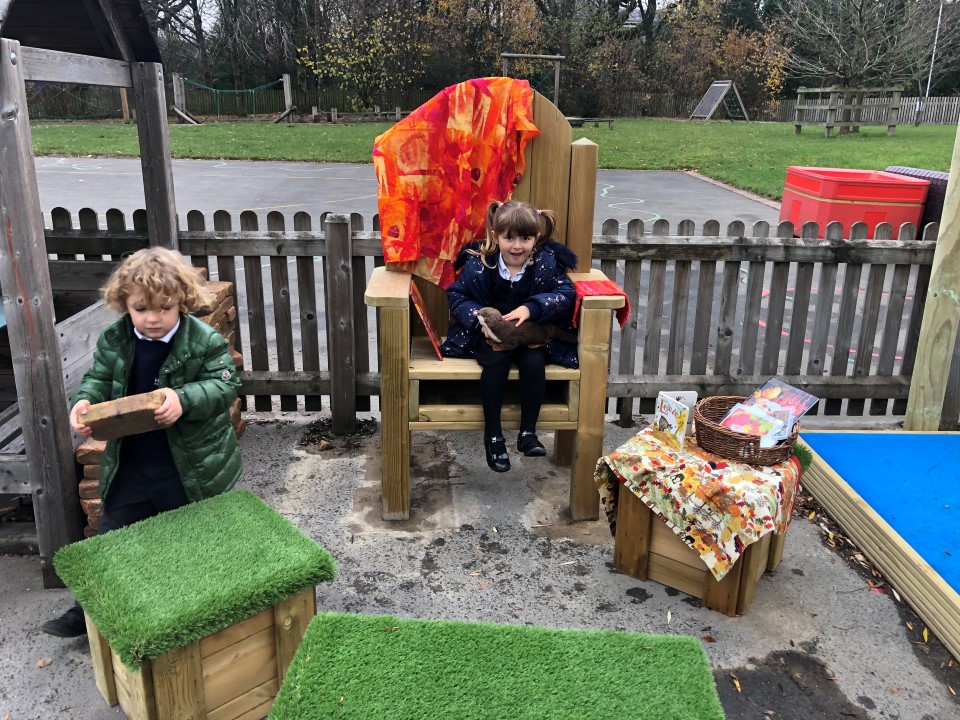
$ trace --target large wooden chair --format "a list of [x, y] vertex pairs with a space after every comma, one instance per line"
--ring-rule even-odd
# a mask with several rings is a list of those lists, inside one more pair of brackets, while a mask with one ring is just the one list
[[[437, 359], [416, 312], [411, 312], [410, 283], [416, 281], [439, 333], [445, 338], [449, 317], [446, 296], [439, 287], [388, 267], [376, 269], [366, 290], [365, 302], [378, 310], [380, 333], [379, 340], [380, 398], [382, 422], [382, 490], [384, 519], [408, 519], [410, 507], [409, 476], [412, 430], [483, 429], [483, 412], [479, 396], [480, 367], [474, 359]], [[575, 370], [553, 365], [547, 365], [547, 390], [538, 423], [538, 430], [555, 430], [555, 463], [570, 466], [570, 513], [575, 520], [598, 518], [600, 499], [592, 481], [596, 462], [603, 453], [603, 432], [612, 312], [625, 302], [619, 296], [596, 296], [583, 299], [578, 322], [580, 368]], [[580, 272], [570, 274], [573, 280], [604, 279], [601, 271], [590, 269], [598, 146], [587, 139], [571, 142], [571, 128], [562, 113], [543, 96], [535, 92], [533, 121], [542, 133], [526, 146], [526, 173], [512, 197], [557, 212], [556, 239], [577, 252]], [[504, 429], [519, 429], [520, 404], [509, 386], [502, 413]], [[512, 368], [509, 385], [516, 386], [518, 371]]]

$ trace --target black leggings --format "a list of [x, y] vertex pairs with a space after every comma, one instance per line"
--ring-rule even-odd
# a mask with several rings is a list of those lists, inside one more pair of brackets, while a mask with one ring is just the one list
[[520, 431], [535, 432], [545, 389], [545, 374], [546, 356], [543, 348], [518, 347], [510, 351], [494, 351], [482, 338], [475, 347], [475, 356], [482, 369], [480, 385], [484, 414], [486, 437], [502, 437], [501, 413], [510, 366], [515, 363], [519, 369], [521, 417]]

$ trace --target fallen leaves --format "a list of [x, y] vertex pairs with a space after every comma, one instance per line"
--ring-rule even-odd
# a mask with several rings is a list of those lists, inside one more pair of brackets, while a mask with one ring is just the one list
[[45, 668], [53, 663], [53, 658], [43, 658], [38, 660], [35, 667], [41, 668]]
[[731, 674], [729, 676], [733, 685], [736, 689], [738, 693], [742, 692], [741, 685], [739, 679], [735, 675]]
[[928, 628], [924, 627], [922, 634], [924, 644], [925, 643], [927, 643], [929, 638], [929, 633]]

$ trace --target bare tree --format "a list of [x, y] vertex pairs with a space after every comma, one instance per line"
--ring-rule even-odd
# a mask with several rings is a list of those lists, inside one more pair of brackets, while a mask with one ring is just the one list
[[209, 0], [143, 0], [142, 4], [147, 18], [157, 34], [161, 50], [165, 59], [179, 69], [198, 68], [205, 83], [209, 83], [212, 78], [206, 33], [203, 23], [204, 14], [208, 12]]
[[[918, 81], [918, 69], [929, 64], [940, 0], [782, 0], [783, 12], [780, 19], [791, 47], [789, 68], [794, 74], [813, 81], [859, 88], [868, 85], [909, 84]], [[957, 15], [951, 1], [949, 13], [945, 13], [940, 39], [942, 48], [957, 47]]]

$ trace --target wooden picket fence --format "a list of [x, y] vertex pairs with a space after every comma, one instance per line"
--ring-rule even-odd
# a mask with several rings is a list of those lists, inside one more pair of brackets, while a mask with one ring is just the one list
[[[831, 222], [822, 241], [815, 223], [804, 225], [795, 239], [791, 223], [753, 225], [680, 222], [674, 229], [663, 219], [648, 227], [637, 219], [622, 227], [610, 220], [594, 238], [594, 257], [608, 276], [619, 280], [634, 310], [624, 329], [614, 328], [608, 396], [617, 398], [621, 420], [628, 423], [637, 406], [645, 413], [659, 390], [696, 389], [700, 395], [744, 394], [772, 374], [825, 399], [817, 411], [829, 415], [903, 415], [906, 405], [937, 232], [936, 223], [925, 227], [921, 241], [913, 224], [903, 225], [895, 242], [889, 224], [878, 225], [873, 241], [865, 239], [865, 225], [853, 225], [852, 240], [841, 239], [841, 225]], [[243, 388], [257, 410], [320, 410], [322, 396], [329, 396], [333, 413], [341, 406], [365, 410], [379, 390], [373, 315], [362, 302], [368, 276], [383, 259], [376, 216], [369, 232], [360, 216], [294, 214], [291, 227], [281, 212], [267, 213], [264, 224], [255, 212], [203, 214], [192, 210], [179, 237], [181, 251], [214, 277], [236, 283], [238, 308], [236, 345], [244, 358]], [[122, 254], [149, 244], [139, 210], [128, 227], [122, 214], [112, 209], [100, 220], [91, 210], [80, 211], [75, 224], [67, 210], [57, 209], [46, 235], [53, 288], [61, 302], [100, 286]], [[960, 346], [954, 354], [942, 425], [955, 429], [960, 413]]]

